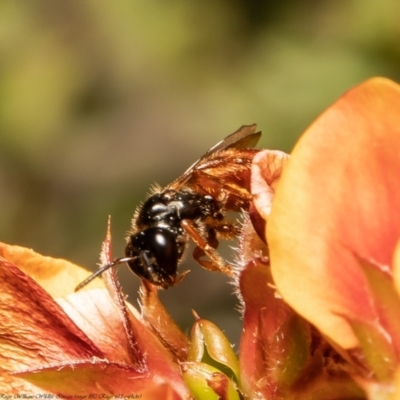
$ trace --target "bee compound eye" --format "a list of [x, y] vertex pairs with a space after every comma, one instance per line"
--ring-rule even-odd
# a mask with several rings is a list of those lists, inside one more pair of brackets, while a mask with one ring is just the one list
[[126, 249], [126, 256], [138, 257], [135, 261], [127, 262], [132, 271], [139, 276], [148, 280], [158, 285], [164, 286], [168, 286], [168, 282], [173, 282], [176, 272], [179, 258], [178, 251], [178, 247], [175, 235], [165, 228], [152, 227], [132, 235]]
[[150, 232], [149, 238], [149, 243], [153, 254], [156, 259], [159, 266], [165, 271], [170, 274], [174, 274], [176, 271], [178, 260], [178, 252], [176, 240], [175, 235], [174, 235], [166, 229], [156, 228]]

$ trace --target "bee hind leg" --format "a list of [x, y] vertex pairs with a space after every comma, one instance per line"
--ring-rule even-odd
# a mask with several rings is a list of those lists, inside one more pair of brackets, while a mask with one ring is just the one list
[[[218, 240], [213, 229], [208, 230], [206, 239], [203, 236], [190, 220], [183, 220], [181, 224], [196, 245], [196, 246], [193, 252], [193, 258], [205, 269], [216, 272], [221, 272], [233, 278], [233, 273], [231, 268], [219, 254], [216, 250], [218, 244]], [[205, 255], [209, 259], [204, 259]]]

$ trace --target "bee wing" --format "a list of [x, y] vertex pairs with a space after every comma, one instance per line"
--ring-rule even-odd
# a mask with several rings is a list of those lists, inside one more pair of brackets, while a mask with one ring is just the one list
[[261, 135], [261, 132], [256, 132], [256, 124], [244, 125], [209, 149], [202, 157], [193, 164], [178, 178], [167, 187], [178, 189], [184, 185], [191, 178], [193, 171], [199, 168], [214, 154], [220, 151], [232, 148], [238, 149], [245, 148], [251, 148], [256, 145]]
[[206, 152], [193, 166], [193, 167], [198, 163], [200, 163], [203, 159], [207, 158], [212, 154], [218, 151], [224, 150], [230, 148], [250, 148], [254, 147], [257, 143], [261, 135], [261, 132], [255, 132], [256, 128], [256, 123], [251, 125], [245, 125], [241, 127], [236, 131], [228, 136], [224, 139], [219, 142]]

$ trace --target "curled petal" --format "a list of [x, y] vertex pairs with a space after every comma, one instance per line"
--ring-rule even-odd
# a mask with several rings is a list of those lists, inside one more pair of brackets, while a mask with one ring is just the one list
[[253, 197], [253, 201], [257, 209], [264, 220], [267, 220], [271, 210], [271, 206], [275, 191], [284, 167], [289, 159], [289, 155], [281, 151], [263, 150], [256, 154], [253, 159], [251, 175], [251, 192]]
[[393, 253], [400, 234], [400, 178], [400, 87], [391, 81], [376, 77], [349, 91], [319, 117], [298, 142], [284, 171], [277, 189], [267, 227], [267, 237], [270, 248], [271, 264], [275, 282], [286, 301], [296, 310], [343, 348], [351, 348], [358, 345], [357, 338], [344, 315], [350, 319], [361, 318], [368, 324], [379, 318], [366, 279], [355, 255], [385, 265], [391, 265]]
[[264, 150], [256, 154], [253, 159], [251, 174], [251, 191], [253, 198], [249, 211], [250, 217], [254, 228], [261, 239], [265, 242], [265, 225], [271, 210], [272, 201], [283, 169], [289, 158], [289, 155], [280, 151]]

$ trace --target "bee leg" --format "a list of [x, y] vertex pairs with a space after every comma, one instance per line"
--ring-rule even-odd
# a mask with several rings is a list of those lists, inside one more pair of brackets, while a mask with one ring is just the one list
[[[193, 254], [194, 259], [204, 268], [212, 271], [221, 272], [231, 277], [234, 275], [230, 267], [215, 249], [218, 245], [218, 241], [214, 230], [208, 230], [207, 239], [202, 236], [201, 234], [191, 221], [187, 220], [183, 220], [181, 224], [196, 245]], [[206, 255], [210, 259], [208, 260], [202, 259]]]
[[[214, 224], [213, 228], [215, 231], [218, 239], [231, 240], [240, 235], [241, 231], [241, 229], [238, 225], [234, 223], [228, 222], [216, 223], [214, 220]], [[212, 246], [215, 248], [218, 246]]]

